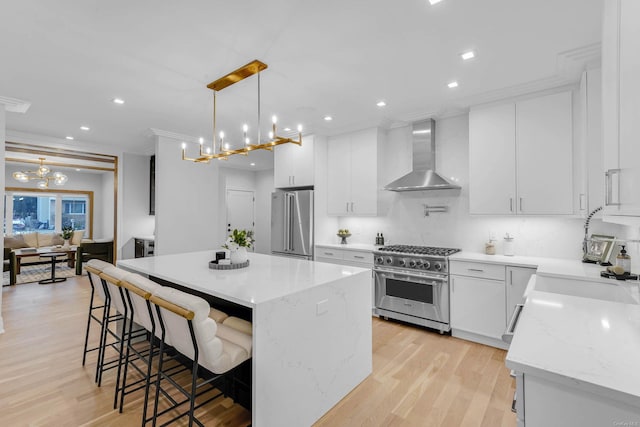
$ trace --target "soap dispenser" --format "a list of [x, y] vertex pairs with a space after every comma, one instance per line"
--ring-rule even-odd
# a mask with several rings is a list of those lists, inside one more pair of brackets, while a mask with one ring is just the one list
[[625, 245], [621, 245], [621, 249], [619, 253], [616, 258], [616, 266], [619, 266], [623, 268], [625, 273], [630, 273], [631, 267], [631, 258], [627, 253], [626, 248], [625, 250]]

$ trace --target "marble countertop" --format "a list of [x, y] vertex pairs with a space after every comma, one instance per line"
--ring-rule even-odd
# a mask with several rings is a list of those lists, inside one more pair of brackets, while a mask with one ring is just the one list
[[640, 363], [638, 357], [640, 353], [640, 305], [622, 303], [537, 291], [529, 293], [506, 359], [506, 365], [511, 369], [586, 390], [600, 395], [640, 407]]
[[374, 251], [381, 247], [380, 245], [367, 244], [361, 243], [333, 244], [335, 243], [316, 243], [315, 246], [318, 247], [323, 247], [335, 249], [349, 250], [360, 251]]
[[584, 263], [577, 259], [567, 259], [540, 257], [517, 256], [489, 255], [479, 253], [463, 251], [450, 256], [450, 260], [456, 260], [478, 262], [537, 268], [536, 274], [541, 277], [554, 277], [567, 279], [580, 280], [604, 283], [613, 283], [620, 284], [614, 279], [604, 278], [600, 276], [600, 272], [607, 268], [596, 264]]
[[117, 261], [118, 267], [153, 276], [211, 295], [216, 296], [249, 307], [254, 307], [261, 303], [280, 298], [349, 276], [361, 273], [371, 275], [370, 269], [316, 262], [292, 258], [250, 253], [248, 255], [250, 263], [249, 267], [232, 270], [213, 270], [208, 267], [209, 260], [215, 259], [214, 250], [207, 251], [122, 260]]
[[512, 266], [529, 267], [535, 268], [544, 263], [549, 262], [557, 261], [551, 258], [538, 257], [518, 256], [492, 255], [481, 253], [463, 251], [452, 255], [448, 258], [451, 260], [456, 260], [488, 263], [497, 264], [503, 264]]

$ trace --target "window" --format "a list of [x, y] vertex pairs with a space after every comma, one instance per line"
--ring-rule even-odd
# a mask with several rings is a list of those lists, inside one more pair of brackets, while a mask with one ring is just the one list
[[22, 234], [36, 231], [42, 233], [59, 233], [64, 226], [71, 226], [77, 230], [81, 229], [85, 230], [85, 236], [91, 236], [91, 222], [92, 192], [84, 194], [52, 192], [31, 192], [20, 190], [13, 192], [9, 191], [5, 192], [5, 209], [4, 234]]
[[13, 214], [11, 220], [14, 233], [18, 234], [36, 231], [43, 232], [54, 232], [55, 226], [55, 196], [45, 195], [13, 194]]
[[87, 230], [87, 214], [88, 198], [85, 196], [69, 196], [65, 195], [62, 199], [62, 227], [71, 226], [75, 229], [80, 229]]

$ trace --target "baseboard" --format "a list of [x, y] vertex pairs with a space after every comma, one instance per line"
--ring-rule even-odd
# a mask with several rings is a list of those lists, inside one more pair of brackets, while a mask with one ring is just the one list
[[508, 350], [509, 344], [501, 340], [465, 331], [457, 330], [452, 328], [451, 335], [455, 337], [466, 340], [471, 341], [505, 350]]

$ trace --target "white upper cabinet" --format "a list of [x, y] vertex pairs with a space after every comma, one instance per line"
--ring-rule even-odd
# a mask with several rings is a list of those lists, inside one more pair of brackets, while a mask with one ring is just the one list
[[640, 217], [640, 192], [637, 188], [640, 184], [640, 144], [638, 140], [640, 133], [640, 57], [640, 27], [637, 23], [640, 18], [640, 3], [636, 0], [605, 0], [603, 33], [602, 68], [603, 90], [602, 94], [603, 106], [603, 121], [605, 189], [605, 215], [615, 222], [628, 222], [629, 217]]
[[378, 157], [378, 149], [380, 141], [379, 131], [374, 128], [329, 138], [327, 157], [328, 165], [327, 169], [328, 173], [327, 184], [328, 190], [327, 199], [328, 214], [344, 216], [353, 215], [377, 215], [377, 197], [378, 185], [377, 181]]
[[282, 188], [314, 186], [314, 135], [303, 136], [302, 146], [290, 143], [281, 145], [274, 148], [274, 184], [276, 188]]
[[549, 214], [573, 214], [573, 178], [572, 103], [571, 92], [564, 92], [531, 99], [489, 107], [471, 109], [469, 119], [470, 214], [522, 214], [526, 215]]
[[469, 115], [469, 158], [470, 178], [469, 182], [470, 202], [470, 212], [476, 214], [515, 214], [516, 182], [515, 141], [515, 105], [511, 103], [491, 107], [472, 110]]
[[518, 201], [517, 212], [521, 214], [573, 214], [573, 180], [572, 105], [571, 92], [564, 92], [527, 100], [516, 103], [516, 159]]

